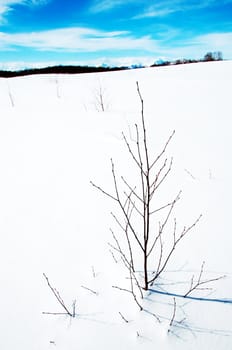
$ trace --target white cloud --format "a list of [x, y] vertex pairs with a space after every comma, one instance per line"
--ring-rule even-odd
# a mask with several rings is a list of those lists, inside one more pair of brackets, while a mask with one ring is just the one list
[[226, 46], [231, 46], [232, 40], [232, 33], [230, 32], [228, 33], [211, 33], [204, 35], [199, 36], [194, 39], [195, 43], [204, 46], [218, 48], [223, 48]]
[[[5, 68], [10, 67], [19, 67], [18, 69], [60, 64], [100, 65], [104, 64], [113, 65], [125, 65], [138, 64], [149, 65], [159, 58], [164, 58], [170, 60], [174, 60], [180, 58], [188, 58], [197, 59], [202, 58], [209, 51], [222, 51], [224, 59], [232, 59], [232, 32], [224, 33], [210, 33], [193, 37], [185, 40], [177, 40], [174, 33], [170, 32], [171, 40], [167, 41], [165, 37], [159, 36], [161, 40], [154, 40], [149, 37], [132, 37], [128, 31], [118, 31], [106, 32], [89, 28], [70, 28], [28, 33], [12, 34], [0, 33], [0, 49], [5, 50], [15, 50], [19, 47], [24, 48], [31, 48], [37, 51], [52, 51], [66, 53], [71, 52], [82, 53], [80, 61], [70, 62], [68, 58], [61, 61], [31, 63], [19, 62], [13, 62], [5, 64]], [[88, 53], [92, 52], [97, 58], [93, 59]], [[110, 57], [105, 56], [107, 51], [110, 52]]]
[[90, 9], [92, 12], [101, 12], [108, 11], [120, 6], [126, 6], [131, 3], [134, 4], [137, 2], [139, 2], [143, 3], [143, 0], [95, 0], [94, 4], [93, 5]]
[[9, 49], [17, 47], [27, 47], [42, 51], [42, 50], [51, 51], [66, 51], [89, 52], [95, 52], [105, 50], [133, 50], [154, 51], [158, 44], [148, 36], [140, 37], [138, 38], [130, 36], [128, 32], [124, 31], [106, 32], [89, 28], [81, 28], [75, 27], [73, 28], [69, 28], [50, 30], [37, 32], [25, 33], [9, 34], [0, 32], [0, 48]]
[[183, 0], [172, 0], [174, 1], [169, 0], [159, 1], [161, 0], [157, 1], [156, 2], [156, 3], [150, 6], [145, 7], [144, 11], [135, 16], [134, 19], [146, 18], [151, 17], [162, 17], [167, 15], [171, 13], [179, 11], [181, 8], [181, 1], [183, 6]]
[[[219, 1], [215, 0], [201, 0], [203, 1], [195, 0], [188, 0], [190, 1], [182, 0], [157, 0], [154, 5], [148, 6], [147, 6], [143, 12], [134, 17], [134, 19], [146, 18], [151, 17], [163, 17], [175, 12], [186, 11], [201, 9], [217, 5]], [[230, 3], [232, 2], [232, 0], [221, 0], [221, 5], [225, 4]]]
[[39, 5], [44, 5], [51, 1], [52, 0], [27, 0], [27, 3], [30, 4], [38, 6]]
[[223, 55], [223, 58], [228, 59], [232, 59], [232, 48], [231, 44], [232, 40], [232, 31], [227, 33], [210, 33], [203, 35], [196, 36], [184, 41], [179, 41], [174, 43], [170, 45], [163, 46], [160, 51], [160, 55], [167, 57], [167, 59], [189, 58], [196, 59], [202, 58], [208, 52], [221, 51]]
[[222, 52], [224, 57], [227, 58], [232, 58], [232, 44], [231, 46], [232, 40], [232, 32], [227, 32], [229, 33], [211, 33], [203, 35], [198, 36], [191, 40], [190, 44], [195, 46], [202, 50], [204, 50], [205, 53], [209, 51], [220, 51]]
[[[117, 52], [117, 57], [114, 56], [114, 52], [112, 52], [110, 57], [105, 57], [100, 48], [98, 55], [98, 58], [88, 58], [88, 55], [81, 59], [73, 61], [68, 60], [56, 61], [27, 62], [23, 61], [14, 62], [0, 63], [0, 69], [16, 70], [28, 68], [34, 68], [50, 66], [62, 64], [71, 65], [84, 65], [101, 66], [102, 64], [106, 64], [110, 66], [130, 66], [134, 64], [150, 65], [154, 63], [157, 59], [162, 58], [165, 60], [174, 60], [180, 58], [189, 58], [196, 59], [203, 58], [208, 51], [222, 51], [224, 59], [232, 59], [232, 48], [231, 44], [232, 40], [232, 32], [228, 33], [211, 33], [204, 35], [194, 37], [184, 42], [179, 42], [178, 46], [164, 45], [156, 43], [156, 51], [143, 56], [134, 55], [128, 56], [121, 53], [120, 57]], [[90, 29], [79, 28], [79, 31], [87, 35], [92, 35], [92, 31], [97, 32]], [[117, 32], [108, 33], [107, 39], [112, 40], [117, 40]], [[97, 31], [99, 39], [104, 40], [103, 33]], [[0, 43], [2, 38], [0, 34]], [[52, 40], [51, 36], [49, 40]]]
[[43, 5], [50, 1], [51, 0], [0, 0], [0, 24], [5, 21], [5, 17], [9, 11], [12, 11], [14, 5], [19, 5], [34, 6]]
[[121, 6], [119, 5], [123, 4], [123, 0], [103, 0], [99, 1], [96, 1], [94, 5], [91, 7], [91, 11], [96, 12], [106, 11], [111, 9], [115, 7], [116, 6]]
[[10, 11], [12, 5], [21, 4], [25, 3], [25, 0], [0, 0], [0, 24], [4, 19], [4, 15]]

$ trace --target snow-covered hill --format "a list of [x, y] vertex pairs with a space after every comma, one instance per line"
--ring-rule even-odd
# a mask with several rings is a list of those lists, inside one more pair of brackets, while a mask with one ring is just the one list
[[[62, 350], [123, 349], [168, 349], [228, 350], [232, 345], [232, 316], [230, 303], [175, 298], [177, 304], [174, 322], [170, 325], [174, 311], [174, 296], [152, 293], [145, 294], [144, 307], [159, 316], [160, 322], [154, 317], [139, 310], [131, 295], [111, 286], [123, 286], [126, 282], [127, 272], [122, 264], [115, 262], [109, 250], [108, 242], [113, 242], [109, 227], [116, 227], [109, 213], [116, 208], [114, 203], [90, 186], [91, 180], [109, 190], [113, 189], [110, 158], [114, 160], [118, 175], [125, 175], [133, 181], [137, 175], [127, 161], [131, 158], [122, 139], [121, 130], [133, 140], [134, 126], [140, 119], [141, 104], [135, 85], [138, 80], [143, 99], [147, 126], [149, 151], [157, 156], [174, 128], [176, 133], [168, 149], [168, 156], [174, 159], [172, 171], [159, 194], [158, 201], [168, 202], [180, 189], [183, 193], [175, 214], [179, 226], [191, 224], [200, 213], [203, 217], [186, 239], [181, 242], [162, 277], [153, 288], [159, 291], [180, 294], [189, 286], [193, 273], [197, 277], [205, 260], [204, 278], [211, 279], [224, 275], [228, 277], [206, 286], [214, 289], [195, 291], [191, 296], [212, 299], [232, 299], [231, 247], [232, 243], [231, 227], [232, 169], [231, 158], [232, 140], [231, 97], [232, 61], [227, 61], [166, 67], [141, 69], [118, 72], [78, 75], [42, 75], [0, 80], [1, 115], [0, 120], [0, 231], [1, 235], [0, 256], [0, 274], [1, 296], [0, 301], [1, 349], [45, 350], [54, 348]], [[72, 310], [72, 302], [76, 300], [76, 318], [65, 315], [49, 315], [42, 312], [60, 313], [64, 312], [48, 285], [43, 273], [48, 277], [52, 287], [57, 289], [67, 306]]]

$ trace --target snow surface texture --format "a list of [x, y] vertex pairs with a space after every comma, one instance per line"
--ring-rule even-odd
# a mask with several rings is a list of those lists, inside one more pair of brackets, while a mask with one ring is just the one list
[[[1, 117], [0, 122], [0, 230], [1, 234], [0, 271], [1, 295], [0, 301], [1, 349], [45, 350], [54, 348], [62, 350], [123, 349], [168, 349], [229, 350], [232, 345], [232, 304], [200, 300], [196, 298], [221, 299], [232, 300], [231, 267], [231, 200], [232, 196], [231, 135], [232, 126], [231, 105], [232, 62], [228, 61], [136, 70], [99, 74], [34, 76], [0, 80]], [[169, 200], [181, 189], [183, 193], [176, 215], [179, 225], [190, 225], [201, 212], [204, 216], [191, 233], [180, 245], [162, 277], [153, 288], [161, 294], [148, 292], [143, 302], [145, 308], [159, 315], [161, 323], [145, 312], [140, 312], [131, 295], [113, 288], [112, 285], [123, 286], [127, 273], [122, 265], [113, 261], [107, 243], [112, 241], [109, 229], [112, 225], [111, 211], [114, 204], [90, 185], [91, 180], [109, 190], [113, 187], [110, 160], [111, 156], [119, 174], [125, 174], [133, 179], [134, 174], [128, 164], [128, 154], [121, 135], [121, 130], [129, 135], [140, 116], [140, 102], [135, 88], [138, 80], [144, 100], [150, 150], [157, 154], [174, 128], [177, 132], [168, 149], [169, 155], [174, 157], [174, 165], [168, 181], [162, 188], [162, 199]], [[211, 278], [226, 274], [226, 278], [212, 284], [213, 291], [205, 290], [190, 294], [197, 299], [184, 299], [178, 297], [189, 284], [193, 273], [198, 275], [202, 262], [206, 261], [204, 277]], [[43, 273], [47, 275], [52, 286], [57, 289], [69, 308], [76, 298], [76, 317], [47, 315], [42, 312], [64, 312], [46, 283]], [[166, 291], [176, 294], [177, 305], [175, 322], [169, 327], [173, 312], [173, 295], [165, 295]], [[104, 113], [98, 96], [101, 90], [104, 103]]]

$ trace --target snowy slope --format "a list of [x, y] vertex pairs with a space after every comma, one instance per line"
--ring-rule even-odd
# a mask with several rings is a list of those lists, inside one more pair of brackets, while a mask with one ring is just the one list
[[[170, 176], [161, 193], [161, 200], [169, 200], [181, 189], [183, 194], [176, 213], [179, 226], [191, 224], [199, 214], [203, 214], [201, 221], [181, 244], [170, 263], [158, 289], [181, 294], [188, 284], [193, 273], [197, 275], [204, 260], [206, 278], [213, 278], [226, 274], [227, 278], [218, 281], [209, 286], [214, 289], [195, 292], [194, 296], [218, 299], [232, 299], [231, 247], [232, 243], [230, 208], [232, 194], [231, 137], [231, 100], [232, 62], [229, 61], [123, 71], [99, 74], [34, 76], [0, 80], [1, 115], [0, 120], [0, 229], [1, 235], [0, 272], [1, 294], [0, 303], [1, 349], [45, 350], [54, 348], [63, 350], [118, 349], [153, 349], [158, 346], [165, 350], [174, 349], [229, 349], [232, 345], [232, 325], [231, 303], [224, 303], [176, 298], [178, 305], [176, 320], [184, 320], [167, 332], [173, 313], [173, 297], [160, 294], [148, 294], [143, 302], [145, 307], [160, 316], [161, 324], [152, 316], [140, 311], [129, 294], [111, 287], [125, 284], [126, 272], [123, 265], [115, 263], [109, 251], [108, 242], [112, 241], [109, 229], [113, 224], [110, 214], [115, 205], [90, 185], [91, 180], [111, 191], [112, 185], [110, 158], [114, 159], [118, 173], [133, 178], [135, 174], [128, 164], [128, 154], [121, 135], [122, 129], [129, 136], [140, 117], [140, 103], [136, 89], [136, 81], [138, 81], [144, 100], [150, 150], [157, 155], [174, 128], [176, 132], [167, 153], [174, 158], [174, 165]], [[60, 293], [66, 304], [71, 307], [73, 300], [77, 300], [76, 317], [46, 315], [41, 312], [63, 312], [43, 277], [43, 273], [47, 274], [51, 283]], [[105, 112], [98, 100], [102, 93]], [[129, 321], [125, 323], [119, 312]]]

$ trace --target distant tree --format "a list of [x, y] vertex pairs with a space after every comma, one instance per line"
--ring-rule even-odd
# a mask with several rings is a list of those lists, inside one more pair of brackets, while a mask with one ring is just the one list
[[214, 52], [210, 52], [206, 53], [203, 59], [203, 61], [218, 61], [223, 60], [222, 53], [221, 51], [216, 51]]
[[176, 65], [183, 64], [184, 63], [183, 60], [179, 59], [175, 60], [177, 61], [174, 61], [175, 66]]
[[160, 60], [156, 62], [152, 65], [150, 66], [153, 67], [166, 66], [171, 65], [171, 62], [169, 61]]
[[131, 67], [131, 69], [135, 69], [144, 68], [144, 65], [140, 64], [132, 64]]
[[205, 54], [203, 60], [206, 61], [213, 61], [213, 53], [211, 52], [209, 52]]
[[214, 52], [215, 59], [219, 61], [219, 60], [223, 60], [223, 56], [221, 51], [218, 51]]

